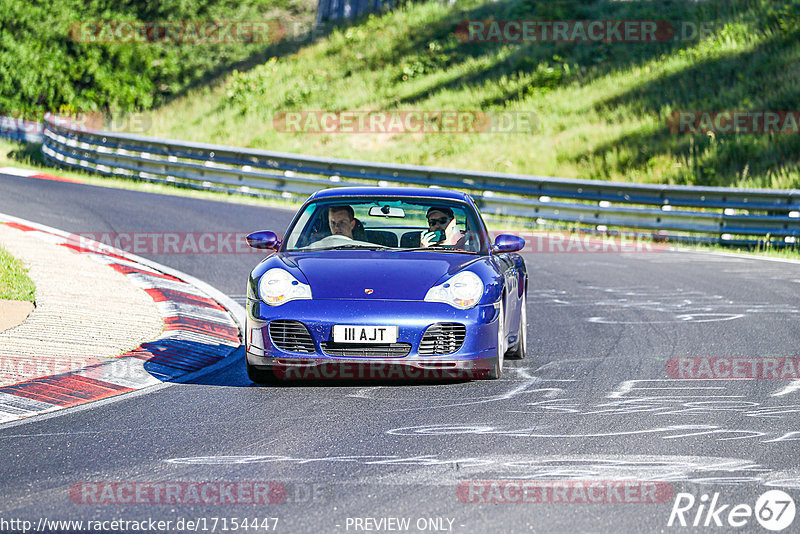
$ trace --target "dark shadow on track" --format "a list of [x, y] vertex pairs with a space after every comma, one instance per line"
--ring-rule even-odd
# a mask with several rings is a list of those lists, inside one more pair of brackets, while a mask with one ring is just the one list
[[242, 388], [286, 389], [291, 388], [366, 387], [370, 386], [393, 387], [418, 386], [431, 386], [466, 383], [471, 381], [467, 379], [448, 379], [408, 380], [367, 378], [359, 379], [315, 379], [303, 380], [275, 378], [267, 383], [261, 384], [252, 382], [247, 375], [244, 363], [244, 351], [241, 345], [237, 351], [237, 356], [231, 360], [230, 364], [217, 371], [186, 381], [185, 384]]

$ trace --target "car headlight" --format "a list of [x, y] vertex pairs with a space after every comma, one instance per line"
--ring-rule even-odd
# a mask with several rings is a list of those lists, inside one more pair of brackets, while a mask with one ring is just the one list
[[430, 302], [441, 302], [449, 304], [458, 309], [468, 309], [474, 307], [480, 300], [484, 291], [484, 285], [480, 278], [475, 274], [469, 271], [465, 271], [457, 274], [441, 284], [432, 287], [427, 293], [424, 300]]
[[312, 297], [310, 286], [300, 282], [286, 270], [279, 268], [273, 268], [262, 275], [259, 282], [259, 292], [261, 300], [267, 304], [273, 306], [277, 306], [289, 301], [299, 299], [311, 299]]

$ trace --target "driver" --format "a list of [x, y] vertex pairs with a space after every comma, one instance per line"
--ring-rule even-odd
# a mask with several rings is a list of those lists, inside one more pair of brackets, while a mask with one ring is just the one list
[[353, 239], [353, 230], [355, 226], [355, 222], [354, 211], [352, 207], [348, 205], [343, 205], [339, 206], [331, 206], [328, 211], [328, 220], [330, 229], [332, 235], [338, 235]]

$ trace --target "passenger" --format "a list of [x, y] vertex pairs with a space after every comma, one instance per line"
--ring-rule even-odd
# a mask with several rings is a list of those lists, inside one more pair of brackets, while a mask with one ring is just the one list
[[429, 247], [434, 245], [441, 246], [442, 245], [455, 248], [463, 248], [466, 240], [465, 232], [458, 230], [456, 223], [454, 214], [452, 209], [448, 207], [439, 207], [435, 206], [428, 209], [426, 217], [429, 225], [429, 230], [421, 232], [420, 243], [422, 247]]

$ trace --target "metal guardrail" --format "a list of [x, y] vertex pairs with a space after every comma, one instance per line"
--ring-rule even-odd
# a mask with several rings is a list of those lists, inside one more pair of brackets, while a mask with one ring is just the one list
[[256, 196], [292, 198], [303, 197], [322, 188], [364, 184], [433, 186], [467, 190], [486, 213], [535, 219], [540, 222], [553, 221], [591, 225], [601, 229], [615, 227], [699, 234], [742, 243], [749, 242], [734, 236], [766, 237], [792, 243], [800, 233], [800, 190], [780, 190], [638, 184], [458, 170], [442, 168], [345, 160], [181, 141], [76, 128], [67, 121], [48, 115], [43, 134], [43, 154], [57, 164], [113, 176], [124, 176], [150, 181]]
[[19, 118], [0, 116], [0, 136], [21, 142], [42, 143], [44, 126], [42, 123], [27, 120]]

